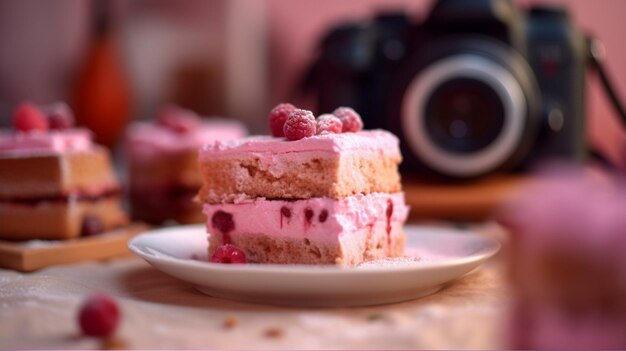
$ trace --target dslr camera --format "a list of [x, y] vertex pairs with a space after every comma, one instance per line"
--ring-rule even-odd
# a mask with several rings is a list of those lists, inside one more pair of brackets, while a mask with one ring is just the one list
[[367, 128], [386, 128], [399, 136], [405, 160], [403, 170], [453, 179], [469, 179], [500, 171], [522, 170], [541, 159], [582, 160], [586, 158], [584, 111], [585, 70], [588, 56], [588, 39], [573, 25], [564, 9], [555, 7], [535, 7], [522, 13], [508, 0], [438, 0], [423, 21], [415, 23], [404, 13], [384, 13], [369, 21], [341, 25], [331, 30], [322, 41], [319, 53], [302, 85], [316, 95], [318, 112], [331, 111], [338, 106], [351, 106], [360, 113]]

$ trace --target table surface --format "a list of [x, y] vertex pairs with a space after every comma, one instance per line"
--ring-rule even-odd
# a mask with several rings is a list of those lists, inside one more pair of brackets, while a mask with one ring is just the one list
[[[496, 348], [501, 345], [508, 298], [507, 290], [502, 278], [502, 269], [497, 258], [431, 296], [403, 303], [359, 308], [292, 308], [247, 304], [214, 298], [201, 294], [191, 285], [163, 274], [138, 258], [129, 257], [105, 262], [94, 262], [48, 268], [32, 273], [22, 273], [0, 269], [0, 348], [88, 349], [102, 347], [99, 340], [81, 336], [75, 319], [83, 297], [97, 290], [114, 295], [121, 305], [123, 316], [117, 339], [122, 340], [124, 348], [159, 349], [209, 348], [262, 349], [427, 349]], [[227, 320], [236, 320], [231, 328], [224, 327]]]

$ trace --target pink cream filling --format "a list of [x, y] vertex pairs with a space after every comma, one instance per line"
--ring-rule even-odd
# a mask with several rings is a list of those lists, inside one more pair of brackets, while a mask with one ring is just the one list
[[369, 130], [355, 133], [332, 134], [318, 135], [294, 141], [288, 141], [284, 138], [277, 138], [269, 136], [253, 136], [235, 140], [223, 141], [219, 140], [203, 146], [200, 152], [200, 159], [212, 159], [231, 158], [235, 155], [254, 155], [271, 163], [269, 159], [277, 155], [301, 153], [304, 158], [310, 158], [313, 153], [326, 154], [337, 154], [345, 152], [358, 152], [373, 156], [378, 155], [395, 156], [400, 157], [398, 139], [392, 134], [383, 130]]
[[0, 154], [5, 155], [15, 155], [45, 153], [62, 153], [68, 151], [87, 151], [93, 148], [92, 134], [89, 130], [81, 128], [75, 128], [62, 131], [34, 132], [23, 133], [5, 132], [0, 133]]
[[143, 122], [135, 122], [130, 126], [126, 136], [126, 149], [130, 156], [140, 158], [153, 156], [153, 158], [164, 152], [172, 152], [172, 153], [199, 149], [203, 144], [218, 140], [229, 140], [243, 137], [248, 134], [246, 129], [241, 123], [234, 121], [220, 120], [216, 120], [203, 121], [200, 127], [188, 133], [177, 133], [165, 127], [160, 126], [153, 123]]
[[[335, 242], [342, 237], [366, 228], [382, 221], [386, 222], [387, 231], [390, 232], [392, 226], [402, 225], [406, 219], [409, 210], [404, 201], [404, 192], [390, 194], [380, 193], [374, 193], [366, 195], [356, 195], [336, 200], [328, 198], [315, 198], [292, 201], [259, 199], [247, 200], [233, 204], [204, 204], [203, 211], [208, 217], [208, 231], [239, 237], [249, 234], [266, 234], [281, 238], [305, 238], [316, 241]], [[232, 225], [221, 226], [216, 224], [215, 217], [225, 215], [232, 219]]]

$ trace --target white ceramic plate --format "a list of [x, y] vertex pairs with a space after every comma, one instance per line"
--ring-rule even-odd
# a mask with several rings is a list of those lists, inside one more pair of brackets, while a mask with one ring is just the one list
[[354, 268], [342, 268], [331, 266], [241, 264], [236, 265], [206, 263], [208, 243], [204, 224], [166, 228], [150, 231], [133, 238], [129, 244], [130, 250], [150, 263], [156, 268], [172, 276], [193, 284], [203, 293], [217, 297], [248, 302], [283, 305], [316, 306], [359, 306], [390, 303], [413, 299], [434, 293], [445, 285], [477, 267], [499, 250], [500, 244], [496, 241], [467, 231], [421, 226], [406, 226], [407, 242], [407, 257], [419, 257], [419, 260], [405, 259], [373, 262]]

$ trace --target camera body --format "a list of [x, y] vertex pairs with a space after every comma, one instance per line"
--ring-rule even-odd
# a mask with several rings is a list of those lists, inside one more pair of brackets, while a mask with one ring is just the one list
[[564, 10], [557, 8], [535, 8], [525, 13], [519, 12], [509, 0], [438, 0], [424, 21], [415, 24], [403, 13], [383, 14], [370, 21], [342, 25], [330, 31], [321, 43], [320, 53], [310, 72], [306, 85], [313, 88], [317, 96], [317, 107], [320, 112], [326, 112], [343, 105], [352, 106], [360, 113], [367, 127], [388, 129], [399, 136], [404, 157], [403, 169], [449, 178], [470, 179], [495, 172], [524, 169], [541, 159], [583, 160], [586, 156], [584, 112], [584, 86], [587, 55], [586, 38], [573, 26]]

